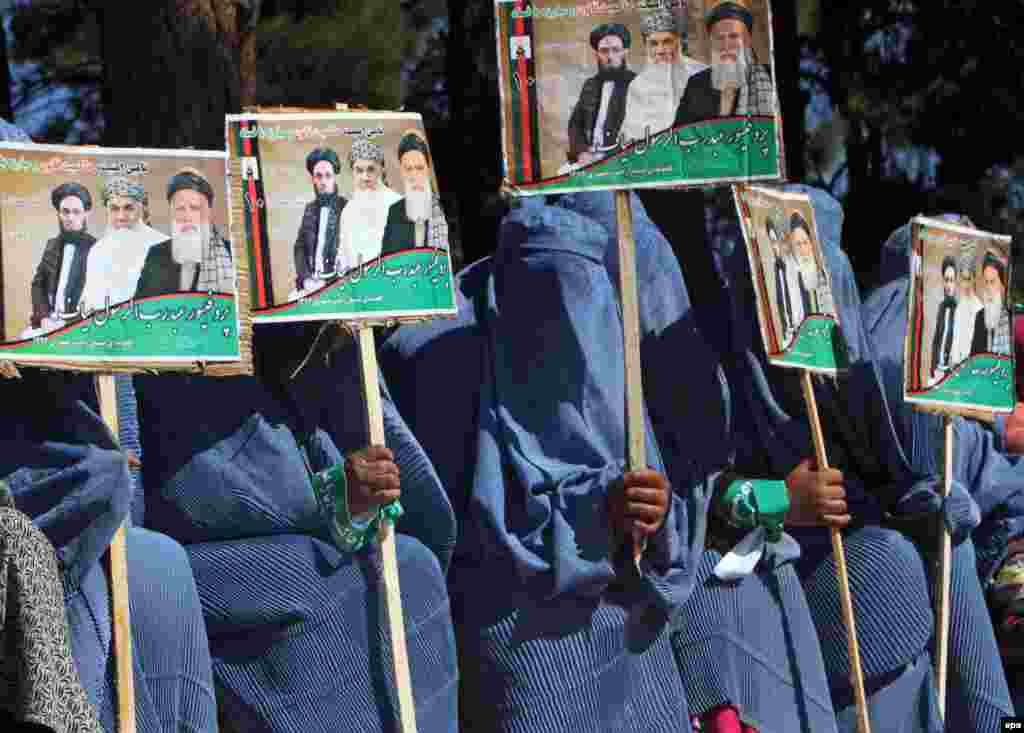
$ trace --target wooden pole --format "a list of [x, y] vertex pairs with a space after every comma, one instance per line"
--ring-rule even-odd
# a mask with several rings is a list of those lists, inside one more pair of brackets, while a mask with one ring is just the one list
[[[136, 733], [136, 720], [128, 582], [125, 525], [117, 530], [109, 550], [111, 593], [113, 609], [113, 641], [116, 669], [119, 733]], [[116, 437], [119, 429], [116, 395], [115, 377], [109, 373], [96, 376], [99, 404], [102, 418]]]
[[[951, 571], [951, 561], [952, 539], [948, 526], [943, 522], [943, 530], [940, 542], [938, 585], [936, 596], [936, 680], [940, 715], [945, 721], [950, 615]], [[949, 497], [952, 488], [954, 443], [952, 416], [946, 414], [944, 418], [944, 466], [943, 497]]]
[[[837, 567], [841, 606], [846, 630], [851, 670], [850, 682], [854, 692], [859, 733], [870, 733], [871, 728], [869, 719], [854, 615], [843, 538], [839, 529], [832, 527], [831, 532], [832, 547]], [[803, 391], [812, 433], [812, 437], [818, 470], [823, 471], [829, 468], [823, 435], [810, 372], [803, 370], [802, 375]]]
[[[637, 295], [634, 233], [629, 190], [615, 192], [617, 217], [620, 293], [622, 308], [623, 334], [625, 362], [625, 406], [627, 449], [627, 467], [629, 471], [643, 470], [646, 466], [645, 425], [644, 421], [640, 347], [639, 307]], [[647, 540], [634, 533], [633, 540], [634, 563], [639, 564]]]
[[[417, 729], [415, 708], [410, 673], [401, 600], [393, 523], [385, 521], [381, 523], [378, 536], [382, 560], [386, 610], [391, 642], [395, 684], [398, 694], [398, 712], [401, 733], [416, 733]], [[378, 370], [373, 330], [372, 326], [359, 326], [357, 332], [364, 399], [371, 445], [385, 446], [384, 426], [378, 377]]]

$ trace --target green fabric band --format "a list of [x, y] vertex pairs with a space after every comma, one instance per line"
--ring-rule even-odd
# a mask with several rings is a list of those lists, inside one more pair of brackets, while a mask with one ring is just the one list
[[781, 538], [785, 518], [790, 506], [788, 494], [784, 481], [768, 480], [740, 479], [731, 481], [719, 502], [720, 511], [724, 519], [736, 528], [751, 529], [762, 527], [767, 531], [768, 541], [775, 542]]
[[311, 474], [311, 482], [316, 499], [323, 515], [330, 518], [330, 528], [332, 537], [340, 549], [349, 552], [357, 552], [372, 543], [380, 528], [382, 522], [395, 522], [404, 512], [399, 501], [378, 507], [373, 513], [352, 517], [350, 512], [347, 495], [347, 481], [344, 459], [342, 461], [321, 472]]

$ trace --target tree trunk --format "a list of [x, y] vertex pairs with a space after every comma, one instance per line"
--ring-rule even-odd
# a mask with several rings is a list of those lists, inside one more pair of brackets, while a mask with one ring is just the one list
[[806, 105], [806, 98], [800, 87], [800, 43], [798, 32], [797, 0], [783, 0], [773, 5], [773, 31], [775, 51], [775, 63], [780, 107], [783, 118], [783, 135], [787, 178], [792, 181], [801, 181], [805, 176], [805, 135], [804, 112]]
[[104, 104], [107, 123], [103, 143], [109, 146], [190, 147], [217, 149], [224, 147], [224, 115], [240, 110], [239, 52], [243, 34], [239, 32], [238, 10], [234, 0], [109, 0], [103, 4], [101, 20], [103, 24], [102, 51], [104, 62]]

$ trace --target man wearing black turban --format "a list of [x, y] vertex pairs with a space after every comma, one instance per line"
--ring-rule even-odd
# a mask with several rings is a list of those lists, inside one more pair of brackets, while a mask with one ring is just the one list
[[599, 72], [585, 81], [568, 123], [569, 150], [566, 155], [570, 163], [588, 164], [603, 157], [616, 146], [626, 110], [626, 98], [628, 86], [637, 75], [628, 68], [627, 59], [631, 41], [630, 31], [619, 23], [605, 23], [594, 28], [589, 36]]
[[[70, 314], [76, 311], [84, 288], [87, 256], [96, 239], [87, 230], [88, 219], [92, 209], [92, 199], [89, 191], [76, 182], [67, 182], [56, 187], [51, 194], [51, 202], [58, 215], [59, 234], [47, 242], [33, 278], [31, 290], [32, 304], [31, 328], [36, 329], [43, 327], [43, 322], [60, 313]], [[60, 325], [61, 319], [53, 317], [52, 327]]]
[[340, 159], [335, 151], [329, 148], [317, 148], [310, 152], [306, 159], [306, 166], [317, 197], [306, 205], [294, 247], [294, 255], [297, 292], [315, 290], [324, 280], [323, 275], [334, 271], [338, 245], [339, 223], [341, 212], [348, 200], [338, 193], [336, 177], [341, 169]]
[[405, 195], [389, 207], [382, 242], [381, 254], [386, 255], [409, 248], [421, 248], [448, 249], [448, 227], [437, 191], [433, 191], [431, 157], [427, 143], [419, 130], [410, 130], [403, 135], [398, 145], [397, 154]]

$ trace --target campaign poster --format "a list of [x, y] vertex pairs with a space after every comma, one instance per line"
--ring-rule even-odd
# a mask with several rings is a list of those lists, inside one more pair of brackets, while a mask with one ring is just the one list
[[766, 353], [771, 364], [833, 375], [843, 372], [849, 365], [848, 352], [833, 297], [829, 273], [822, 254], [812, 203], [807, 195], [780, 191], [754, 186], [735, 186], [734, 194], [745, 240], [756, 298], [759, 324]]
[[0, 143], [0, 321], [3, 329], [0, 359], [26, 364], [116, 364], [121, 367], [250, 361], [242, 355], [240, 333], [249, 322], [239, 303], [238, 256], [231, 241], [226, 152], [222, 151], [127, 149]]
[[771, 8], [768, 0], [494, 0], [506, 185], [512, 192], [524, 195], [635, 188], [696, 186], [785, 179], [773, 49]]
[[1009, 292], [1011, 259], [1011, 238], [939, 219], [916, 217], [912, 221], [912, 262], [904, 377], [904, 394], [907, 401], [955, 412], [959, 410], [1011, 413], [1015, 403], [1013, 338]]
[[419, 114], [389, 112], [268, 112], [228, 116], [226, 134], [234, 184], [232, 194], [237, 227], [249, 253], [254, 322], [325, 320], [372, 322], [416, 320], [456, 314], [447, 223], [434, 172], [434, 161]]

